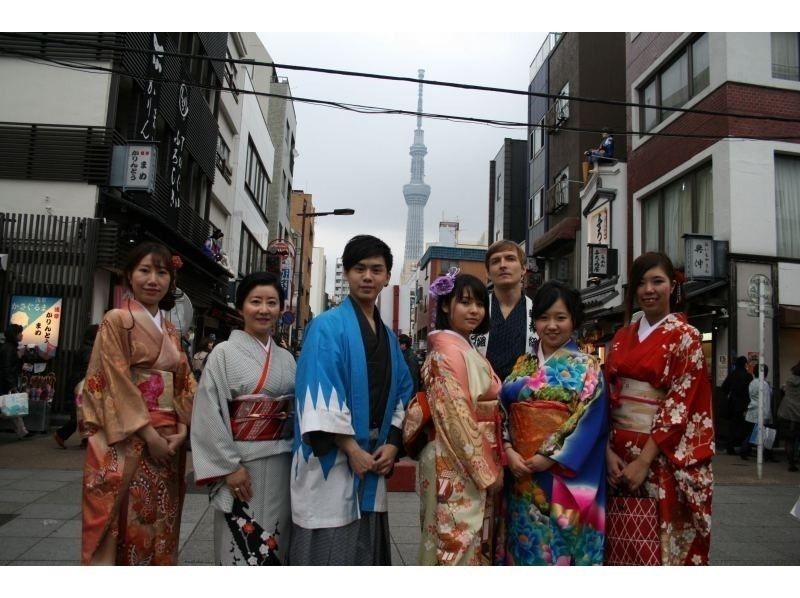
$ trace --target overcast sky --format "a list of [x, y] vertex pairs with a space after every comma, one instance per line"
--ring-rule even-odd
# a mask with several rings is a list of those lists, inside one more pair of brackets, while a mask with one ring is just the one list
[[[394, 255], [393, 282], [398, 283], [403, 259], [407, 210], [401, 189], [410, 179], [410, 148], [416, 123], [415, 116], [366, 115], [296, 102], [298, 158], [295, 165], [294, 188], [312, 194], [317, 212], [347, 207], [357, 210], [354, 216], [330, 216], [317, 219], [315, 246], [324, 247], [328, 265], [326, 288], [332, 293], [334, 265], [348, 239], [358, 233], [376, 234], [389, 244]], [[428, 33], [412, 34], [374, 33], [265, 33], [258, 33], [275, 62], [401, 76], [416, 77], [418, 68], [426, 69], [425, 79], [466, 83], [523, 90], [527, 88], [529, 66], [544, 39], [545, 33]], [[461, 222], [460, 241], [478, 241], [488, 228], [489, 161], [494, 158], [506, 137], [525, 139], [525, 130], [423, 119], [427, 155], [425, 159], [425, 182], [431, 186], [431, 194], [425, 210], [425, 243], [438, 241], [438, 223], [443, 217]], [[418, 84], [395, 82], [278, 69], [279, 76], [288, 76], [294, 96], [416, 111]], [[423, 111], [525, 122], [528, 102], [524, 96], [425, 86]]]

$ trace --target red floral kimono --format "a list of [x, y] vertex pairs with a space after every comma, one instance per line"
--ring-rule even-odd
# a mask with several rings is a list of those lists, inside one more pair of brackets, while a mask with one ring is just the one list
[[88, 436], [82, 503], [82, 563], [87, 565], [108, 533], [117, 538], [116, 565], [177, 565], [180, 522], [184, 494], [185, 448], [173, 457], [168, 466], [158, 466], [150, 459], [145, 442], [135, 432], [150, 423], [164, 436], [175, 433], [178, 421], [189, 426], [196, 383], [174, 327], [170, 322], [163, 321], [164, 331], [159, 330], [151, 316], [141, 304], [131, 299], [123, 308], [109, 311], [105, 316], [98, 332], [83, 389], [83, 416]]
[[661, 560], [663, 565], [708, 565], [713, 478], [711, 460], [715, 450], [712, 420], [712, 394], [699, 332], [687, 323], [684, 315], [671, 314], [640, 343], [638, 335], [639, 322], [619, 330], [613, 340], [606, 367], [611, 399], [610, 446], [627, 464], [638, 456], [648, 439], [652, 437], [660, 450], [642, 487], [642, 494], [657, 499], [660, 524]]

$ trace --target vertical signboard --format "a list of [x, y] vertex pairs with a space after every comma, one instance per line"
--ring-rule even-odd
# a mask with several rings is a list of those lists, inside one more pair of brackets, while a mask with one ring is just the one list
[[164, 47], [160, 42], [157, 33], [152, 33], [151, 44], [149, 49], [152, 53], [148, 62], [147, 75], [148, 79], [147, 86], [145, 90], [145, 116], [143, 125], [139, 132], [142, 140], [154, 141], [159, 107], [161, 82], [163, 77], [164, 53]]
[[189, 113], [189, 95], [190, 91], [186, 84], [181, 83], [178, 92], [178, 101], [176, 121], [176, 128], [171, 140], [170, 159], [170, 170], [169, 179], [170, 185], [169, 222], [173, 227], [177, 225], [181, 201], [181, 179], [183, 164], [183, 158], [187, 117]]

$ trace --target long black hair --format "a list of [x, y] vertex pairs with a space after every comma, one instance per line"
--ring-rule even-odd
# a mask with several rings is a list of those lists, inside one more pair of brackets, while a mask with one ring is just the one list
[[489, 297], [487, 289], [484, 283], [475, 276], [468, 274], [459, 274], [455, 276], [453, 289], [447, 294], [437, 297], [436, 316], [436, 328], [440, 330], [452, 330], [448, 314], [444, 311], [443, 306], [450, 304], [451, 300], [455, 297], [461, 298], [469, 294], [477, 301], [482, 302], [485, 308], [485, 313], [483, 319], [473, 332], [475, 334], [484, 334], [489, 331], [490, 326], [489, 301]]
[[[638, 257], [632, 264], [627, 286], [625, 299], [626, 321], [629, 321], [633, 313], [633, 307], [636, 300], [637, 289], [647, 272], [653, 268], [660, 267], [668, 277], [671, 283], [676, 281], [676, 271], [670, 258], [665, 254], [661, 252], [646, 252]], [[677, 294], [674, 290], [670, 296], [670, 312], [675, 311], [678, 307]]]

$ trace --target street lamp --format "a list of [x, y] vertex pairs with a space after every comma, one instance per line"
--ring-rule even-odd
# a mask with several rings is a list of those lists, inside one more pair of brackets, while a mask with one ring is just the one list
[[302, 339], [302, 335], [301, 331], [304, 330], [304, 324], [302, 320], [302, 305], [304, 293], [303, 286], [303, 276], [305, 233], [305, 223], [307, 218], [313, 218], [332, 215], [339, 216], [349, 216], [355, 213], [354, 209], [347, 208], [335, 209], [331, 211], [323, 212], [307, 212], [307, 198], [303, 198], [303, 211], [295, 215], [302, 217], [301, 226], [300, 251], [299, 249], [300, 259], [298, 288], [297, 311], [298, 342]]

